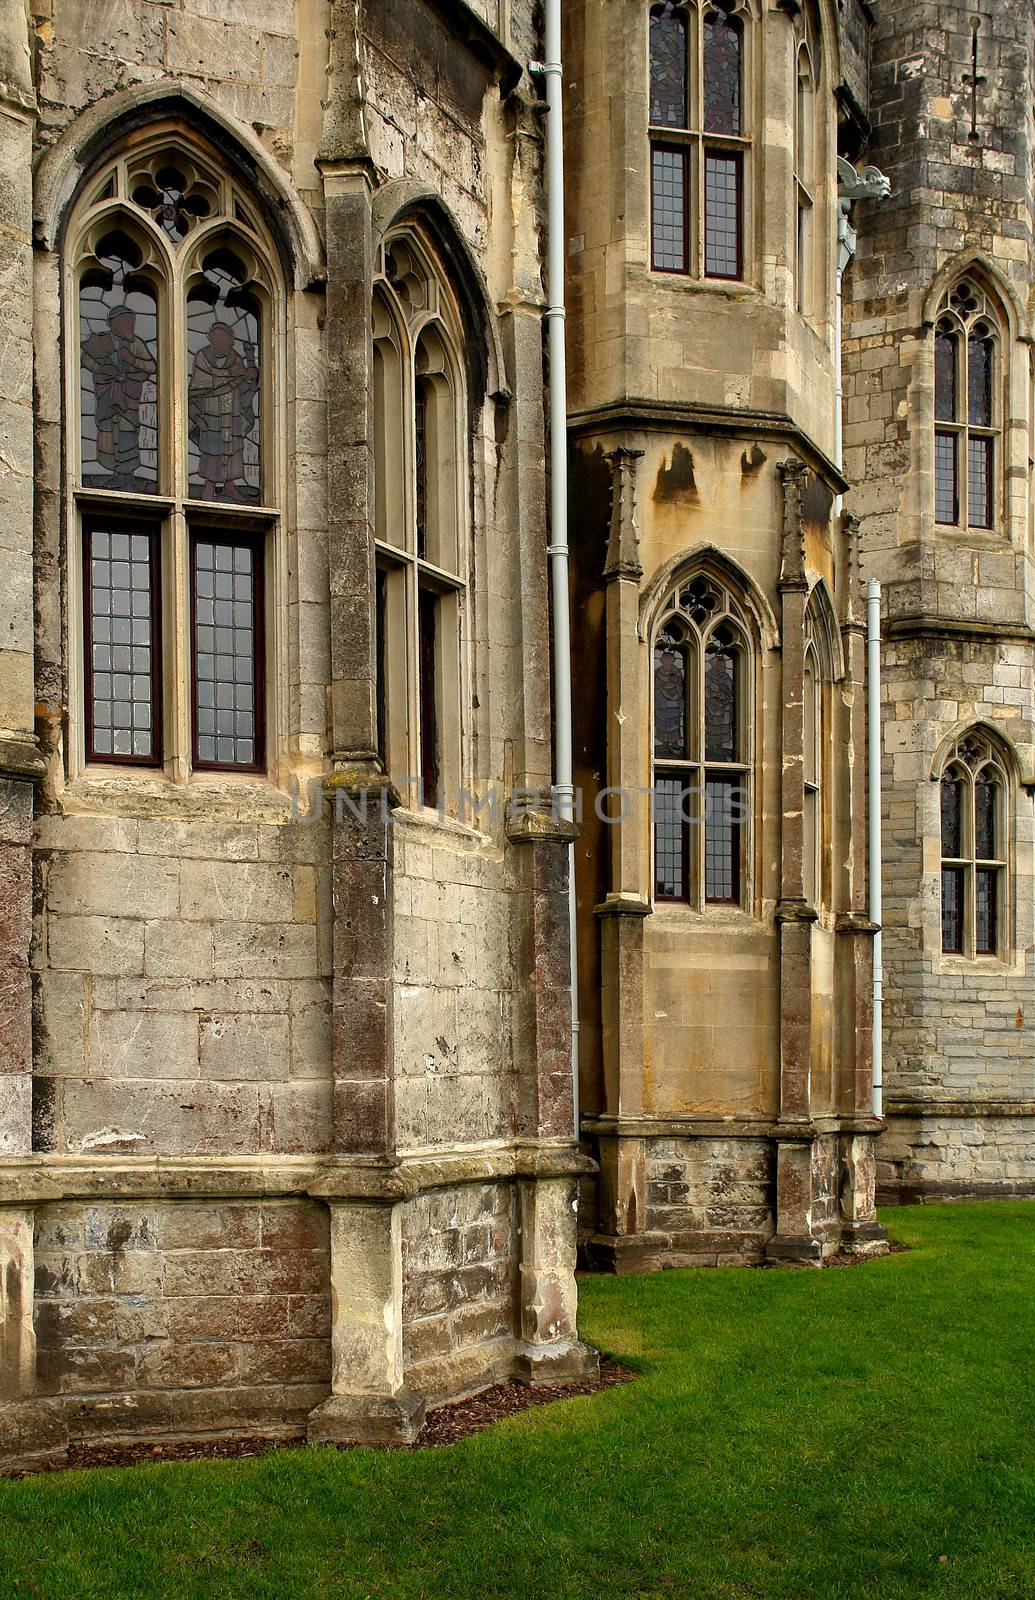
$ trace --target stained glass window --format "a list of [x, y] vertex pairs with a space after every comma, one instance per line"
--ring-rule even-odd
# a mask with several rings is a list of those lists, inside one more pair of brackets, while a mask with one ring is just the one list
[[705, 158], [705, 238], [704, 261], [706, 275], [719, 278], [737, 278], [740, 274], [740, 185], [741, 159], [739, 154], [726, 155], [708, 152]]
[[955, 335], [943, 327], [936, 335], [935, 346], [935, 415], [938, 420], [957, 421], [957, 341]]
[[250, 542], [227, 542], [214, 535], [196, 537], [193, 546], [195, 657], [195, 759], [199, 766], [253, 768], [259, 764], [262, 753], [259, 694], [261, 679], [261, 551]]
[[652, 173], [652, 265], [655, 270], [685, 273], [688, 269], [687, 209], [687, 154], [684, 150], [656, 146], [651, 151]]
[[979, 735], [967, 735], [955, 747], [954, 764], [941, 781], [942, 890], [942, 947], [947, 953], [969, 955], [995, 955], [998, 950], [1000, 934], [1003, 841], [1000, 836], [1004, 814], [1002, 806], [1003, 785], [997, 768], [987, 765], [991, 751]]
[[941, 816], [942, 856], [948, 858], [959, 858], [962, 853], [962, 782], [952, 777], [944, 777], [941, 784]]
[[87, 523], [84, 529], [84, 561], [86, 585], [88, 755], [102, 761], [110, 758], [154, 764], [160, 756], [155, 685], [158, 667], [156, 606], [158, 545], [156, 533], [114, 523]]
[[682, 759], [687, 757], [687, 657], [683, 640], [667, 631], [661, 635], [655, 648], [654, 667], [654, 686], [655, 756]]
[[159, 488], [158, 331], [157, 300], [151, 283], [137, 273], [143, 254], [133, 240], [119, 230], [102, 239], [80, 280], [79, 303], [80, 362], [81, 480], [84, 486], [150, 494]]
[[706, 653], [705, 682], [705, 756], [708, 761], [735, 761], [737, 756], [737, 652], [727, 631], [720, 628], [712, 637]]
[[184, 170], [175, 164], [165, 163], [140, 178], [133, 189], [132, 198], [135, 203], [148, 212], [173, 244], [179, 244], [199, 220], [207, 216], [211, 209], [211, 199], [201, 188], [191, 182]]
[[741, 132], [741, 35], [739, 22], [718, 11], [712, 11], [705, 15], [703, 48], [704, 78], [703, 90], [704, 128], [707, 132], [738, 136]]
[[415, 417], [414, 430], [415, 464], [416, 536], [418, 558], [425, 559], [427, 554], [428, 502], [428, 386], [426, 380], [418, 379], [415, 385]]
[[934, 340], [935, 430], [935, 519], [939, 523], [992, 530], [996, 517], [996, 479], [998, 458], [996, 390], [997, 380], [997, 346], [987, 295], [972, 282], [961, 282], [944, 298]]
[[967, 341], [968, 405], [968, 419], [971, 425], [989, 427], [992, 423], [992, 381], [993, 345], [983, 325], [979, 325]]
[[247, 272], [242, 262], [228, 249], [215, 250], [204, 262], [203, 282], [192, 289], [187, 302], [189, 485], [191, 498], [254, 504], [261, 498], [261, 442], [260, 336], [261, 312], [258, 298], [247, 286]]
[[650, 18], [650, 121], [652, 125], [685, 128], [688, 124], [688, 32], [686, 16], [673, 5], [667, 4], [652, 10]]
[[975, 782], [975, 853], [978, 860], [996, 860], [996, 805], [998, 786], [994, 781], [984, 778]]

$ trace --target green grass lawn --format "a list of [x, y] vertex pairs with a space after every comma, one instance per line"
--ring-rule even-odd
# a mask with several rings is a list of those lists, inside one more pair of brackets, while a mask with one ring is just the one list
[[1035, 1593], [1035, 1443], [1031, 1347], [1035, 1329], [1035, 1202], [892, 1210], [883, 1219], [909, 1251], [854, 1269], [822, 1273], [698, 1269], [627, 1279], [588, 1278], [581, 1287], [585, 1335], [637, 1367], [640, 1380], [596, 1396], [536, 1409], [454, 1447], [413, 1453], [293, 1451], [251, 1461], [182, 1463], [63, 1474], [0, 1484], [0, 1595], [77, 1600], [107, 1597], [360, 1600], [364, 1597], [622, 1597], [914, 1600], [927, 1595], [993, 1600], [1031, 1600]]

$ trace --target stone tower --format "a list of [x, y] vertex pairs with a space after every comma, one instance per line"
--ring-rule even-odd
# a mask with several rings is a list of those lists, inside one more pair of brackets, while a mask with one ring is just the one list
[[846, 295], [845, 467], [862, 530], [865, 572], [882, 580], [885, 602], [883, 766], [886, 1134], [879, 1147], [882, 1188], [890, 1196], [1019, 1193], [1035, 1186], [1035, 1026], [1032, 949], [1032, 813], [1034, 664], [1031, 475], [1032, 82], [1035, 12], [1029, 3], [880, 5], [872, 42], [869, 158], [892, 179], [891, 200], [858, 210], [859, 250]]

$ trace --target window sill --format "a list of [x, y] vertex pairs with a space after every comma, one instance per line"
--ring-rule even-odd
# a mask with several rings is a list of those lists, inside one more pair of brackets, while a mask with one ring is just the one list
[[672, 271], [666, 271], [651, 267], [647, 269], [650, 277], [659, 284], [690, 294], [706, 294], [717, 293], [731, 300], [741, 300], [747, 297], [758, 299], [762, 298], [762, 292], [754, 283], [744, 278], [734, 279], [699, 277]]
[[193, 772], [185, 782], [176, 782], [159, 773], [138, 768], [131, 770], [90, 766], [78, 774], [59, 794], [59, 809], [66, 814], [103, 814], [139, 818], [225, 818], [237, 821], [288, 821], [292, 819], [291, 798], [264, 774], [227, 772]]
[[702, 912], [682, 902], [655, 899], [651, 902], [654, 921], [663, 925], [692, 925], [703, 931], [720, 926], [755, 930], [759, 927], [759, 919], [743, 908], [719, 904], [710, 905]]
[[438, 835], [443, 841], [464, 842], [482, 846], [495, 844], [493, 835], [469, 824], [463, 823], [448, 815], [442, 816], [433, 808], [410, 809], [404, 806], [393, 809], [392, 815], [395, 823], [417, 832]]

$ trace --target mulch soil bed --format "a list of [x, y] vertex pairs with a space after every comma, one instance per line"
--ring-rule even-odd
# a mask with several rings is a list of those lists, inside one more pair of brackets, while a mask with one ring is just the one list
[[[447, 1403], [429, 1412], [425, 1426], [415, 1444], [393, 1448], [423, 1449], [451, 1445], [488, 1428], [500, 1420], [555, 1401], [590, 1395], [635, 1379], [636, 1373], [618, 1362], [603, 1361], [598, 1380], [531, 1386], [515, 1381], [501, 1382], [468, 1399]], [[22, 1478], [36, 1473], [100, 1467], [125, 1467], [155, 1462], [193, 1460], [226, 1460], [258, 1457], [276, 1450], [304, 1445], [304, 1436], [276, 1437], [256, 1435], [216, 1439], [159, 1441], [134, 1443], [72, 1444], [63, 1458], [26, 1469], [0, 1470], [0, 1477]]]

